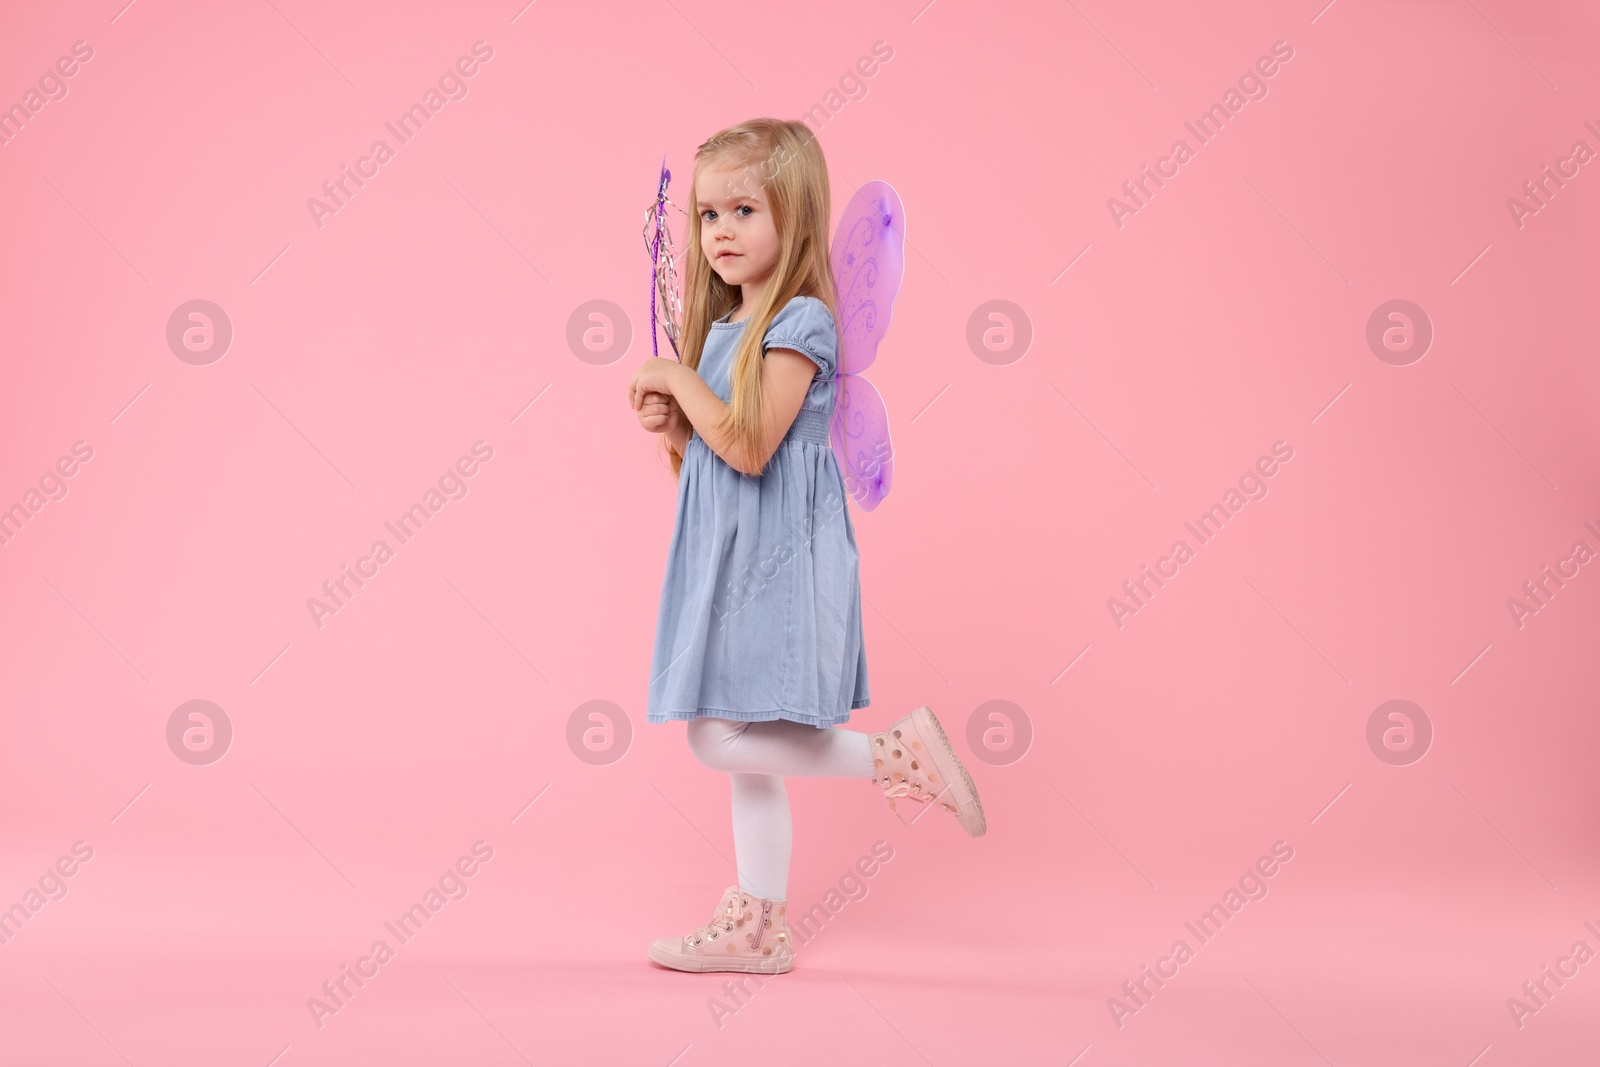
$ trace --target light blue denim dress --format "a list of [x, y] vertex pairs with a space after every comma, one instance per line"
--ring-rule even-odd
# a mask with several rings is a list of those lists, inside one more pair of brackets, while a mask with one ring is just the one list
[[[848, 721], [851, 710], [870, 704], [862, 625], [857, 547], [845, 487], [829, 438], [838, 354], [833, 319], [822, 300], [795, 297], [777, 315], [763, 340], [763, 349], [790, 348], [809, 356], [819, 367], [794, 422], [759, 477], [741, 474], [710, 449], [698, 434], [690, 435], [681, 466], [676, 519], [668, 550], [651, 666], [646, 722], [712, 717], [741, 721], [787, 719], [823, 728]], [[711, 324], [697, 373], [726, 404], [731, 398], [731, 361], [748, 319], [731, 323], [726, 316]]]

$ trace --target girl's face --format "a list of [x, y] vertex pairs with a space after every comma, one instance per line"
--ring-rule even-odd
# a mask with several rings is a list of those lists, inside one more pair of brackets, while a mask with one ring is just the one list
[[696, 208], [701, 218], [701, 249], [707, 260], [727, 285], [742, 286], [763, 281], [776, 266], [780, 253], [779, 239], [765, 192], [750, 168], [726, 169], [707, 167], [699, 176], [695, 191]]

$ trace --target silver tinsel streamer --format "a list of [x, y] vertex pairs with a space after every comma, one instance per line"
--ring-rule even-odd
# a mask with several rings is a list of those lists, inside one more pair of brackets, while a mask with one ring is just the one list
[[647, 252], [651, 255], [653, 270], [651, 319], [652, 333], [652, 353], [658, 355], [656, 332], [658, 317], [676, 357], [682, 360], [678, 342], [681, 333], [682, 311], [681, 287], [676, 265], [677, 255], [666, 210], [669, 206], [686, 217], [686, 213], [665, 196], [671, 177], [664, 157], [656, 199], [646, 210], [643, 236]]

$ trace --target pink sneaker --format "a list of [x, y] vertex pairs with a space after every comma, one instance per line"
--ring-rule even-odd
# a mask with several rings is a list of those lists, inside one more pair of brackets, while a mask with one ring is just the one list
[[717, 912], [711, 921], [682, 937], [654, 939], [647, 948], [647, 955], [654, 962], [675, 970], [693, 972], [726, 971], [783, 974], [792, 968], [793, 949], [786, 917], [786, 901], [757, 898], [734, 885], [725, 889]]
[[908, 797], [918, 803], [936, 801], [943, 810], [955, 813], [962, 827], [972, 837], [986, 833], [986, 821], [974, 782], [956, 754], [939, 722], [929, 707], [923, 705], [884, 732], [870, 735], [875, 771], [875, 782], [883, 788], [891, 810], [895, 810], [895, 797]]

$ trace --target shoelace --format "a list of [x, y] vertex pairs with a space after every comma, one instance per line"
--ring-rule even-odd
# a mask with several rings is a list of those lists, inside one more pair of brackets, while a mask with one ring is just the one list
[[731, 903], [725, 906], [710, 923], [696, 928], [689, 936], [690, 944], [698, 945], [708, 940], [717, 940], [724, 934], [733, 930], [740, 915], [736, 910], [739, 906], [737, 902], [739, 898], [734, 897]]
[[938, 801], [941, 808], [951, 811], [955, 810], [954, 804], [944, 797], [950, 786], [935, 791], [932, 785], [907, 776], [892, 782], [885, 789], [885, 796], [889, 798], [889, 808], [895, 810], [895, 798], [909, 798], [919, 804]]

